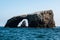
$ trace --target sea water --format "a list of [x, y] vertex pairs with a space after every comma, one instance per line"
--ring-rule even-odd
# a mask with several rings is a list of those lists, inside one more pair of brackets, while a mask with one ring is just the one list
[[60, 27], [52, 28], [6, 28], [0, 27], [0, 40], [60, 40]]

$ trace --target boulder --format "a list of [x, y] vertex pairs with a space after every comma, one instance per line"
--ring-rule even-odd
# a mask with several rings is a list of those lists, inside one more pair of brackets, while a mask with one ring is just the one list
[[[28, 21], [28, 27], [34, 27], [47, 28], [51, 28], [55, 27], [55, 22], [53, 17], [54, 17], [53, 11], [51, 10], [44, 10], [46, 11], [41, 11], [30, 14], [17, 16], [13, 17], [9, 19], [8, 20], [5, 26], [6, 27], [14, 27], [12, 28], [17, 27], [18, 27], [18, 25], [23, 19], [27, 19]], [[24, 22], [23, 22], [21, 27], [24, 26], [26, 27]]]

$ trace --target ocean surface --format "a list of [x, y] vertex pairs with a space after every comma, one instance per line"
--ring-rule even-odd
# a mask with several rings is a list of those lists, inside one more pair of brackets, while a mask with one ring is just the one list
[[8, 28], [0, 27], [0, 40], [60, 40], [60, 27], [52, 28]]

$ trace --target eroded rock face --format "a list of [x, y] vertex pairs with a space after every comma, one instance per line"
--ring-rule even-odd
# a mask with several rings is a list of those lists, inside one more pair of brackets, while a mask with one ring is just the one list
[[[8, 20], [5, 26], [5, 27], [18, 27], [19, 22], [21, 22], [23, 19], [27, 19], [28, 20], [28, 27], [41, 27], [41, 28], [52, 28], [52, 27], [55, 27], [55, 23], [53, 18], [53, 13], [52, 10], [42, 11], [41, 12], [36, 12], [32, 14], [28, 14], [28, 15], [21, 15], [21, 16], [16, 16], [16, 17], [13, 17]], [[22, 27], [23, 25], [21, 27]], [[24, 23], [23, 23], [24, 24]], [[24, 26], [25, 26], [25, 25]]]
[[55, 27], [55, 23], [53, 17], [54, 16], [52, 10], [48, 10], [48, 11], [41, 12], [42, 16], [42, 20], [44, 21], [44, 27], [48, 27], [47, 28], [51, 27]]

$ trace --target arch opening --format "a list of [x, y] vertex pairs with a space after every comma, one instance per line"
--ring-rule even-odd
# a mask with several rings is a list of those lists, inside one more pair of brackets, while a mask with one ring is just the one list
[[24, 19], [21, 21], [20, 22], [18, 25], [18, 27], [28, 27], [29, 26], [28, 23], [28, 19]]

